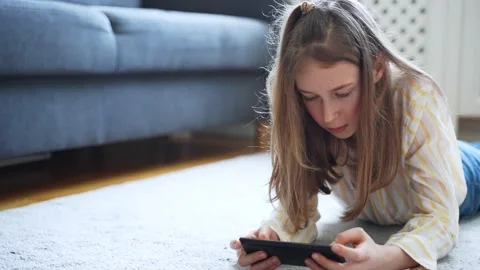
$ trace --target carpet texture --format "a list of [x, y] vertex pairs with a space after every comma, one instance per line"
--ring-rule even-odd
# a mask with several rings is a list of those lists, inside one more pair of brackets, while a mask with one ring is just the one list
[[[236, 255], [229, 247], [230, 240], [242, 236], [257, 227], [262, 218], [269, 214], [271, 206], [267, 201], [266, 185], [271, 168], [269, 157], [265, 154], [253, 154], [138, 181], [112, 186], [81, 194], [56, 199], [24, 207], [0, 212], [0, 269], [242, 269], [236, 265]], [[460, 244], [448, 257], [440, 261], [437, 269], [476, 269], [480, 263], [479, 249], [480, 235], [480, 218], [461, 221]], [[400, 227], [381, 227], [357, 221], [340, 225], [336, 224], [340, 205], [330, 197], [321, 197], [319, 209], [323, 219], [318, 223], [320, 242], [333, 240], [337, 232], [356, 226], [363, 226], [377, 242], [383, 242]], [[281, 266], [281, 269], [304, 269], [297, 267]]]

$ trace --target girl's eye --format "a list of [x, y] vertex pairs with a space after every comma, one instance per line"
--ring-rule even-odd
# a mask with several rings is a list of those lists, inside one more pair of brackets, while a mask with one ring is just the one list
[[339, 98], [345, 98], [349, 96], [350, 96], [351, 92], [351, 91], [347, 93], [336, 93], [335, 96]]
[[303, 99], [308, 102], [308, 101], [312, 101], [316, 99], [317, 97], [318, 96], [309, 97], [303, 96]]

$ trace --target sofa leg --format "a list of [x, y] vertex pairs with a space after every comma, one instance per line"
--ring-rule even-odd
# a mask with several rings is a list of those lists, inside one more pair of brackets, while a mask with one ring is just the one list
[[27, 163], [50, 159], [52, 154], [48, 152], [46, 153], [33, 154], [31, 155], [23, 156], [11, 158], [10, 159], [0, 160], [0, 168], [5, 167], [17, 165]]
[[190, 132], [177, 132], [169, 135], [169, 138], [174, 141], [189, 141], [193, 138], [193, 134]]
[[256, 133], [255, 140], [256, 146], [263, 150], [268, 150], [269, 144], [269, 121], [267, 120], [262, 119], [257, 121]]

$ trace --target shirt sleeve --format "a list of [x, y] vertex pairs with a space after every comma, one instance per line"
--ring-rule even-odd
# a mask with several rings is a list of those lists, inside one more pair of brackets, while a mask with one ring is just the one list
[[316, 223], [320, 218], [320, 214], [318, 210], [318, 196], [313, 196], [309, 202], [309, 219], [307, 225], [303, 228], [297, 231], [294, 230], [293, 224], [288, 217], [288, 216], [281, 204], [279, 204], [273, 211], [270, 217], [262, 222], [262, 226], [268, 226], [276, 232], [280, 239], [280, 241], [285, 241], [303, 243], [311, 243], [317, 238], [318, 234]]
[[455, 193], [455, 181], [459, 182], [463, 176], [458, 147], [453, 125], [450, 120], [446, 102], [434, 88], [426, 94], [423, 104], [412, 104], [420, 107], [416, 112], [416, 117], [405, 127], [412, 138], [406, 155], [405, 166], [406, 178], [409, 182], [410, 198], [413, 204], [413, 214], [402, 230], [390, 237], [386, 244], [399, 246], [403, 250], [414, 260], [426, 269], [436, 269], [438, 260], [447, 255], [456, 244], [459, 231], [459, 206]]

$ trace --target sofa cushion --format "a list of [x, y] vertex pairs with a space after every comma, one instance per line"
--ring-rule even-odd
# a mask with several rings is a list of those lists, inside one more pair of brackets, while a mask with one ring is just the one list
[[141, 5], [141, 0], [38, 0], [41, 1], [59, 1], [85, 5], [98, 5], [111, 6], [132, 7], [140, 7]]
[[180, 12], [151, 9], [134, 9], [110, 7], [97, 7], [105, 13], [110, 20], [117, 42], [117, 68], [119, 72], [148, 72], [190, 70], [225, 70], [234, 69], [257, 70], [266, 64], [267, 55], [266, 50], [266, 35], [269, 27], [265, 22], [254, 19], [220, 15]]
[[0, 39], [0, 75], [27, 75], [100, 74], [143, 72], [154, 72], [224, 70], [257, 70], [266, 65], [267, 58], [265, 37], [269, 28], [265, 22], [253, 19], [222, 15], [192, 13], [151, 9], [102, 6], [88, 6], [48, 0], [1, 0], [0, 5], [0, 36], [9, 38]]
[[170, 10], [201, 13], [220, 14], [254, 18], [269, 22], [272, 22], [274, 11], [277, 5], [276, 0], [238, 0], [234, 1], [224, 0], [163, 0], [142, 0], [142, 7], [147, 8], [154, 8], [166, 10]]
[[1, 0], [0, 5], [0, 37], [0, 68], [0, 75], [33, 74], [101, 73], [115, 71], [115, 38], [108, 19], [102, 12], [95, 8], [79, 5], [53, 1], [23, 0]]

